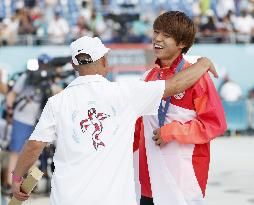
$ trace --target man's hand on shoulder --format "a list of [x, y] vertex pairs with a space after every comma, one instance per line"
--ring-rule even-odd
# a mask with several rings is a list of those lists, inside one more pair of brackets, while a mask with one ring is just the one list
[[215, 78], [218, 78], [218, 74], [216, 70], [214, 65], [211, 60], [205, 57], [202, 57], [198, 59], [197, 62], [197, 63], [205, 65], [203, 66], [209, 69], [207, 70], [209, 71], [213, 74]]

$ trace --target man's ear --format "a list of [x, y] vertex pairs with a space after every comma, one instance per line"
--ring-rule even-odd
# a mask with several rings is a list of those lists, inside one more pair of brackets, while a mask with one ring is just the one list
[[102, 57], [102, 62], [104, 67], [108, 66], [107, 65], [107, 63], [105, 55]]
[[72, 66], [75, 70], [79, 69], [76, 67], [78, 66], [74, 64], [72, 60], [71, 62]]

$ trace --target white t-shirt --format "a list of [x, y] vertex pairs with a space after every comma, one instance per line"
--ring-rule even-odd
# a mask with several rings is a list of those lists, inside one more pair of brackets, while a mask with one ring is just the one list
[[108, 81], [100, 75], [91, 75], [76, 78], [65, 90], [49, 99], [44, 109], [40, 119], [30, 139], [39, 141], [48, 142], [56, 141], [56, 151], [54, 156], [55, 170], [52, 180], [51, 205], [69, 205], [75, 203], [75, 205], [133, 205], [137, 204], [136, 200], [133, 167], [133, 139], [135, 122], [138, 117], [144, 115], [152, 115], [156, 114], [165, 88], [165, 81], [145, 82], [140, 81], [113, 83]]
[[59, 18], [59, 19], [56, 20], [56, 19], [51, 20], [48, 27], [48, 31], [49, 37], [52, 41], [52, 42], [57, 43], [64, 43], [66, 39], [66, 35], [68, 34], [69, 30], [69, 26], [67, 21], [63, 18]]
[[[17, 99], [21, 99], [23, 100], [18, 100], [19, 102], [15, 108], [13, 118], [18, 121], [31, 126], [34, 126], [38, 118], [38, 116], [40, 112], [40, 105], [42, 97], [42, 95], [36, 93], [36, 89], [35, 87], [30, 85], [26, 85], [27, 77], [27, 73], [23, 73], [20, 77], [15, 84], [13, 88], [13, 91], [18, 95]], [[34, 99], [28, 102], [26, 97], [30, 97]]]
[[217, 3], [217, 12], [220, 18], [224, 17], [226, 14], [227, 16], [227, 14], [229, 10], [234, 11], [235, 11], [235, 4], [234, 0], [219, 0]]
[[241, 33], [246, 34], [251, 34], [252, 30], [253, 28], [254, 30], [254, 18], [252, 16], [248, 15], [246, 17], [240, 16], [235, 19], [234, 24], [235, 28]]

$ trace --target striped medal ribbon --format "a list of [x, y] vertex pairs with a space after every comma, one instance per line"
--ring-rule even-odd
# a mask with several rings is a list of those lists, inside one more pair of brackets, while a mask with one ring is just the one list
[[[171, 96], [167, 97], [166, 100], [165, 107], [163, 107], [162, 102], [163, 104], [163, 99], [161, 99], [160, 105], [158, 111], [158, 115], [159, 125], [160, 127], [164, 126], [166, 116], [169, 108], [171, 97]], [[183, 57], [181, 61], [178, 65], [176, 69], [175, 74], [179, 72], [183, 69], [185, 62], [184, 58]], [[160, 76], [158, 72], [158, 79], [160, 79]]]

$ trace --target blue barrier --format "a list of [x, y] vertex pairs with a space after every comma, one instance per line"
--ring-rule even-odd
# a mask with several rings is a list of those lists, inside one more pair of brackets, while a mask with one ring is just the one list
[[[200, 44], [192, 47], [188, 53], [188, 55], [196, 56], [200, 56], [200, 55], [208, 57], [213, 61], [217, 68], [221, 78], [223, 77], [223, 73], [226, 70], [231, 80], [237, 82], [243, 90], [244, 96], [246, 96], [248, 92], [253, 86], [253, 68], [251, 65], [251, 59], [254, 59], [254, 45], [241, 45], [221, 44], [218, 46], [217, 44], [209, 45]], [[12, 74], [26, 69], [27, 60], [33, 58], [37, 58], [40, 54], [45, 53], [53, 57], [61, 57], [70, 55], [70, 50], [68, 46], [46, 46], [18, 46], [0, 47], [0, 68], [7, 70], [9, 74]], [[153, 54], [151, 49], [150, 51], [148, 43], [144, 49], [140, 44], [138, 44], [126, 47], [120, 44], [118, 45], [113, 45], [111, 52], [113, 55], [109, 54], [109, 62], [113, 61], [118, 64], [114, 65], [120, 68], [124, 65], [131, 67], [136, 66], [140, 66], [151, 63]], [[214, 80], [216, 87], [220, 84], [220, 80]], [[237, 56], [237, 64], [233, 59]], [[151, 68], [149, 65], [144, 68]]]
[[249, 113], [249, 122], [250, 128], [254, 129], [254, 100], [250, 100], [248, 104], [249, 110], [248, 109]]
[[232, 102], [224, 101], [222, 102], [226, 116], [228, 130], [232, 131], [241, 130], [247, 130], [248, 128], [248, 112], [247, 105], [245, 100], [241, 100], [239, 101]]
[[[254, 129], [254, 100], [250, 101], [244, 100], [234, 102], [222, 101], [226, 117], [227, 125], [228, 129], [231, 133], [231, 134], [235, 132], [236, 131], [245, 131], [249, 129], [250, 128]], [[116, 76], [112, 73], [111, 73], [106, 77], [110, 80], [112, 81], [125, 80], [121, 78], [127, 77], [134, 78], [131, 80], [135, 79], [139, 79], [142, 73], [134, 72], [132, 74], [128, 73], [129, 74], [120, 74]], [[5, 104], [0, 104], [0, 117], [2, 117], [2, 112], [4, 109]]]

